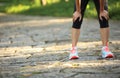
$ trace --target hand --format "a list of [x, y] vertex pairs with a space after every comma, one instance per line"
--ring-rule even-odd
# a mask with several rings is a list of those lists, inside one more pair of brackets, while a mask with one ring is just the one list
[[107, 21], [109, 19], [109, 15], [107, 11], [106, 10], [102, 10], [104, 11], [101, 11], [99, 16], [101, 20], [103, 20], [102, 17], [104, 17]]
[[80, 21], [82, 16], [80, 12], [76, 11], [73, 13], [73, 21], [75, 21], [79, 16], [79, 21]]

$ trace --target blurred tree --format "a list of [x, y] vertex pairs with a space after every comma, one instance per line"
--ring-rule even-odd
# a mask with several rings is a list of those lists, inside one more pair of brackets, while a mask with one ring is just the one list
[[70, 0], [65, 0], [65, 2], [68, 2]]
[[40, 6], [41, 4], [40, 0], [33, 0], [35, 4], [35, 6]]
[[43, 6], [47, 4], [47, 1], [45, 0], [41, 0], [41, 2]]

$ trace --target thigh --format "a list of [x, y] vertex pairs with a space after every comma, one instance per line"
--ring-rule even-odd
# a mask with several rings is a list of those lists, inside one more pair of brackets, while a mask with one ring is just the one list
[[[100, 4], [99, 0], [94, 0], [94, 2], [98, 15], [100, 12]], [[108, 2], [109, 1], [105, 0], [104, 7], [105, 10], [108, 11]]]
[[[100, 25], [100, 28], [104, 28], [109, 27], [109, 25], [108, 20], [106, 20], [103, 16], [102, 19], [104, 20], [100, 20], [99, 16], [100, 10], [100, 4], [99, 0], [94, 0], [95, 5], [97, 12]], [[107, 0], [106, 1], [104, 7], [105, 10], [108, 11], [108, 7]]]
[[[81, 13], [83, 16], [84, 13], [89, 0], [81, 0]], [[76, 3], [74, 6], [74, 11], [76, 11]]]
[[[89, 0], [81, 0], [81, 13], [82, 17], [80, 21], [78, 17], [76, 21], [73, 21], [73, 26], [71, 27], [78, 29], [82, 28], [81, 27], [81, 26], [83, 19], [84, 13]], [[74, 6], [74, 13], [76, 10], [76, 3]]]

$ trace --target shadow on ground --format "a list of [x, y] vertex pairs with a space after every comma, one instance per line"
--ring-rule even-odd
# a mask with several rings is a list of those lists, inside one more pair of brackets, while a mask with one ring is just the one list
[[11, 15], [4, 15], [0, 21], [0, 71], [1, 75], [0, 76], [2, 78], [51, 78], [120, 78], [120, 63], [119, 65], [120, 59], [120, 36], [119, 27], [120, 23], [117, 21], [110, 21], [111, 28], [110, 47], [111, 51], [115, 54], [115, 58], [113, 59], [100, 59], [101, 44], [100, 40], [98, 23], [96, 20], [92, 19], [85, 19], [83, 23], [81, 35], [81, 38], [78, 44], [78, 49], [80, 58], [77, 60], [69, 60], [68, 57], [71, 44], [71, 36], [70, 32], [72, 23], [71, 22], [71, 18], [64, 18], [42, 17], [21, 16]]

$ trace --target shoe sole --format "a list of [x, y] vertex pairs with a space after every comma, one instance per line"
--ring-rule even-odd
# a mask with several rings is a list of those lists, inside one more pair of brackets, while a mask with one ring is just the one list
[[70, 57], [70, 60], [77, 59], [80, 57], [74, 56], [73, 55], [71, 59]]
[[111, 54], [107, 54], [109, 55], [104, 58], [111, 58], [115, 57]]

